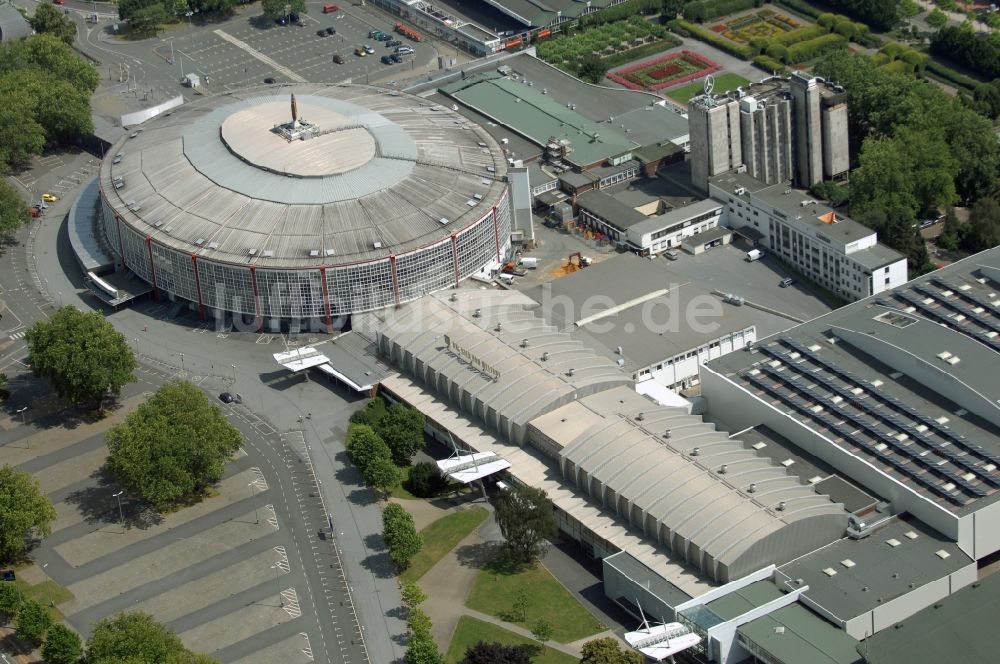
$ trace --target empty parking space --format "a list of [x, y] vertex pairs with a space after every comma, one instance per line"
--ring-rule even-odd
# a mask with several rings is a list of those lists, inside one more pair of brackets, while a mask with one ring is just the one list
[[[180, 634], [181, 638], [188, 647], [199, 652], [211, 653], [248, 638], [265, 628], [292, 620], [294, 616], [287, 610], [288, 606], [279, 605], [277, 595], [270, 600], [248, 606], [211, 621], [199, 625]], [[290, 598], [282, 598], [284, 602], [288, 603]]]

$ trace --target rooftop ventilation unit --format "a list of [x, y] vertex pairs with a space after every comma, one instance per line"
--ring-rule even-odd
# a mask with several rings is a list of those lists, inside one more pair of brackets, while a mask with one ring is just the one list
[[447, 225], [451, 221], [449, 219], [445, 217], [441, 217], [438, 221], [439, 221], [439, 223], [443, 225]]
[[544, 351], [541, 357], [541, 361], [547, 361], [549, 358], [549, 353]]
[[756, 490], [756, 485], [755, 483], [751, 483], [747, 488], [747, 493], [754, 493]]
[[521, 348], [527, 348], [528, 346], [528, 340], [527, 338], [523, 338], [521, 344], [520, 343]]
[[637, 414], [635, 419], [638, 421], [643, 421], [644, 419], [644, 413], [642, 412], [637, 413]]
[[248, 253], [249, 256], [253, 256], [256, 255], [257, 251], [257, 249], [255, 248], [250, 248], [247, 253]]
[[320, 253], [319, 249], [314, 249], [309, 251], [309, 256], [315, 258], [315, 257], [319, 257]]
[[661, 436], [665, 439], [670, 439], [672, 436], [671, 430], [667, 428]]
[[198, 238], [195, 242], [195, 244], [199, 246], [203, 244], [204, 242], [204, 238]]
[[621, 369], [623, 369], [625, 365], [625, 363], [624, 359], [620, 358], [618, 358], [616, 362], [618, 367]]
[[476, 308], [473, 313], [473, 318], [477, 318], [481, 317], [482, 313], [481, 309], [480, 308]]
[[502, 324], [503, 323], [499, 322], [496, 324], [495, 331], [497, 332], [501, 332], [502, 330]]
[[784, 511], [786, 505], [785, 501], [781, 501], [777, 504], [776, 509], [778, 511]]
[[726, 474], [728, 469], [728, 468], [727, 464], [723, 464], [719, 467], [718, 472], [720, 474]]
[[264, 257], [269, 258], [274, 256], [274, 251], [272, 250], [264, 250], [261, 255]]
[[214, 250], [219, 248], [219, 244], [216, 242], [212, 242], [208, 244], [208, 249], [210, 249]]
[[379, 241], [375, 241], [373, 244], [373, 248], [376, 249], [381, 249], [382, 247], [382, 243]]
[[324, 249], [324, 255], [328, 257], [332, 256], [335, 254], [335, 250], [331, 248], [328, 248]]
[[566, 375], [572, 377], [575, 373], [575, 369], [571, 367], [567, 370]]
[[690, 451], [691, 456], [698, 456], [700, 453], [700, 448], [696, 446], [692, 448], [691, 453]]

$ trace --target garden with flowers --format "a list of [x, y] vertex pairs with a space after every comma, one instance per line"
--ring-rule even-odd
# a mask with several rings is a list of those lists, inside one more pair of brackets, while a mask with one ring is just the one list
[[638, 63], [609, 74], [608, 79], [634, 90], [656, 91], [689, 82], [720, 70], [722, 66], [699, 54], [687, 50], [683, 50]]

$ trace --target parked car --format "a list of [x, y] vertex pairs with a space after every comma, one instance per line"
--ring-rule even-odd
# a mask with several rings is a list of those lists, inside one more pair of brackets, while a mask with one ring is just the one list
[[49, 203], [57, 201], [58, 197], [52, 194], [48, 193], [42, 193], [42, 200]]
[[338, 11], [339, 9], [338, 5], [330, 3], [332, 4], [325, 4], [323, 8], [323, 13], [332, 13]]
[[784, 288], [789, 287], [795, 283], [794, 279], [790, 277], [785, 277], [787, 278], [782, 279], [778, 286]]
[[328, 35], [332, 35], [336, 34], [336, 28], [332, 26], [328, 26], [325, 30]]
[[360, 45], [359, 45], [355, 47], [354, 51], [355, 55], [356, 55], [360, 57], [365, 57], [367, 54], [365, 49]]
[[118, 164], [122, 161], [123, 157], [123, 153], [117, 153], [114, 157], [112, 161], [112, 164]]
[[393, 39], [386, 42], [386, 46], [392, 48], [394, 48], [402, 45], [402, 42], [398, 40]]
[[337, 64], [344, 64], [345, 62], [344, 58], [340, 55], [338, 54], [334, 54], [333, 57], [333, 62]]
[[327, 31], [324, 29], [319, 29], [316, 34], [320, 37], [324, 37], [327, 36]]
[[271, 85], [276, 83], [276, 80], [272, 77], [267, 77], [262, 81], [266, 84]]
[[391, 59], [393, 63], [400, 63], [402, 60], [400, 56], [394, 53], [389, 55], [390, 60]]
[[287, 25], [287, 20], [285, 16], [280, 16], [276, 18], [275, 19], [275, 23], [279, 25], [283, 26]]
[[381, 33], [374, 38], [378, 41], [389, 41], [393, 38], [390, 37], [392, 36], [385, 33]]
[[232, 394], [228, 392], [224, 392], [219, 394], [219, 399], [224, 403], [228, 404], [233, 402], [234, 398]]
[[396, 48], [395, 53], [402, 55], [410, 54], [414, 53], [414, 49], [412, 47], [405, 45]]
[[298, 14], [294, 12], [291, 12], [288, 17], [290, 22], [295, 23], [299, 23], [300, 19]]
[[384, 32], [376, 30], [373, 30], [369, 32], [368, 37], [371, 38], [376, 38], [380, 35], [386, 34]]
[[368, 44], [364, 44], [363, 47], [364, 51], [368, 54], [374, 54], [375, 50], [372, 46]]

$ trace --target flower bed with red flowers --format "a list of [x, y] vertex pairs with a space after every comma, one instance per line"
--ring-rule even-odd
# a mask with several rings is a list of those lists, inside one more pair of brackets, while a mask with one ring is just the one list
[[669, 87], [682, 84], [720, 70], [721, 66], [701, 55], [685, 50], [641, 62], [613, 73], [608, 74], [608, 78], [630, 89], [637, 90], [657, 91]]

